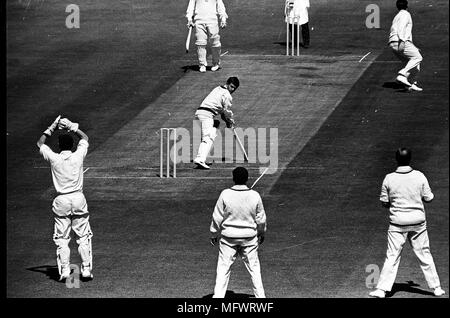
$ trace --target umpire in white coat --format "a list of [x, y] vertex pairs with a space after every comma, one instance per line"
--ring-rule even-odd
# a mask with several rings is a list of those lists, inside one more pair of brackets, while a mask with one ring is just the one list
[[[310, 0], [286, 0], [285, 5], [285, 23], [289, 22], [290, 25], [288, 30], [292, 30], [292, 24], [297, 23], [301, 26], [301, 31], [303, 43], [303, 48], [308, 48], [310, 44], [309, 18], [308, 10], [310, 7]], [[297, 28], [294, 28], [294, 33], [295, 31], [294, 38], [297, 39]]]
[[249, 189], [246, 185], [248, 178], [248, 171], [243, 167], [238, 167], [233, 170], [233, 180], [235, 184], [233, 187], [223, 190], [219, 197], [214, 210], [210, 227], [211, 237], [211, 242], [214, 246], [219, 240], [219, 254], [218, 258], [216, 280], [213, 298], [224, 298], [225, 296], [231, 272], [231, 267], [239, 254], [241, 256], [247, 269], [250, 274], [253, 285], [253, 291], [256, 298], [265, 298], [265, 294], [262, 282], [258, 252], [259, 245], [263, 243], [266, 230], [266, 215], [260, 195], [256, 191]]

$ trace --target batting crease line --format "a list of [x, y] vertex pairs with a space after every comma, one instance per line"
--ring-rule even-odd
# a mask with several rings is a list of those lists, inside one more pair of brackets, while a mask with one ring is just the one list
[[322, 238], [305, 242], [291, 246], [275, 250], [271, 250], [267, 251], [262, 250], [261, 253], [265, 253], [278, 252], [283, 250], [292, 248], [306, 244], [315, 242], [327, 239], [335, 238], [339, 238], [337, 237], [325, 237], [327, 238]]

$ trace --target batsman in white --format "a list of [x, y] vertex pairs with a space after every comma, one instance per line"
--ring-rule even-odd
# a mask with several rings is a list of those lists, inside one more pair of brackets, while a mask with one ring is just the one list
[[218, 18], [220, 19], [220, 28], [225, 28], [227, 24], [227, 20], [228, 16], [222, 0], [189, 0], [189, 2], [186, 13], [186, 17], [188, 21], [188, 27], [195, 27], [195, 32], [198, 58], [200, 70], [202, 73], [206, 72], [207, 60], [207, 49], [206, 49], [209, 39], [211, 43], [212, 59], [212, 64], [211, 71], [217, 71], [220, 67], [220, 59], [221, 47]]
[[423, 59], [417, 47], [413, 44], [412, 37], [412, 29], [413, 25], [411, 15], [407, 10], [408, 6], [408, 0], [396, 0], [396, 6], [399, 11], [392, 21], [389, 38], [389, 45], [393, 52], [402, 61], [407, 63], [399, 72], [395, 80], [407, 86], [409, 90], [416, 91], [422, 91], [423, 89], [418, 86], [415, 79], [420, 71], [420, 64]]
[[215, 116], [220, 115], [225, 122], [228, 128], [234, 128], [235, 124], [231, 108], [232, 104], [232, 98], [231, 94], [240, 86], [239, 81], [237, 77], [230, 77], [227, 80], [225, 85], [218, 86], [209, 93], [195, 112], [195, 118], [200, 120], [201, 128], [201, 141], [196, 158], [192, 161], [201, 169], [207, 169], [211, 168], [206, 163], [206, 159], [212, 147], [217, 134], [217, 130], [219, 121], [214, 119]]
[[[43, 158], [50, 163], [53, 182], [57, 195], [53, 201], [52, 208], [54, 219], [54, 230], [53, 239], [57, 247], [56, 251], [58, 268], [60, 276], [60, 281], [70, 277], [71, 272], [70, 267], [70, 250], [69, 245], [71, 228], [77, 236], [78, 250], [82, 260], [81, 273], [83, 279], [92, 279], [92, 244], [91, 240], [93, 235], [89, 221], [89, 215], [87, 203], [83, 191], [83, 162], [89, 146], [88, 137], [84, 132], [79, 129], [79, 124], [73, 123], [66, 118], [61, 119], [59, 115], [38, 140], [37, 145]], [[45, 143], [47, 138], [50, 137], [56, 128], [63, 129], [74, 133], [80, 137], [76, 151], [72, 152], [74, 141], [71, 135], [67, 133], [59, 135], [59, 143], [60, 153], [53, 152]]]
[[386, 291], [391, 291], [393, 285], [397, 274], [404, 243], [408, 240], [414, 251], [418, 259], [429, 288], [433, 289], [436, 296], [441, 296], [445, 294], [444, 290], [440, 287], [440, 282], [430, 250], [425, 211], [423, 202], [431, 202], [434, 197], [427, 179], [423, 173], [414, 169], [410, 166], [411, 156], [411, 151], [407, 148], [401, 148], [396, 151], [396, 159], [398, 166], [395, 172], [386, 175], [383, 181], [381, 191], [380, 200], [384, 208], [389, 208], [389, 217], [388, 244], [386, 258], [379, 279], [376, 290], [369, 294], [373, 297], [384, 298]]
[[231, 268], [238, 255], [241, 256], [248, 271], [251, 276], [255, 298], [265, 298], [265, 294], [262, 281], [258, 251], [259, 245], [263, 243], [266, 230], [266, 216], [261, 197], [258, 192], [248, 188], [246, 184], [248, 177], [248, 171], [243, 167], [238, 167], [233, 170], [233, 180], [235, 184], [233, 187], [223, 190], [220, 195], [215, 206], [210, 227], [211, 237], [211, 244], [216, 245], [219, 241], [219, 252], [216, 275], [216, 279], [213, 298], [224, 298], [225, 296], [231, 272]]

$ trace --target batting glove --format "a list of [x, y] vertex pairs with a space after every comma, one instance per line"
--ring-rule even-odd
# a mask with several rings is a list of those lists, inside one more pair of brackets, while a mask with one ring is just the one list
[[59, 115], [54, 121], [44, 132], [45, 135], [51, 136], [54, 131], [57, 127], [59, 123], [61, 116]]
[[220, 27], [223, 28], [225, 28], [227, 26], [226, 19], [222, 19], [220, 23]]
[[79, 126], [79, 124], [78, 123], [74, 123], [67, 119], [68, 118], [64, 118], [60, 120], [59, 125], [60, 129], [68, 129], [66, 130], [75, 132], [78, 130]]
[[195, 26], [195, 25], [191, 19], [189, 19], [187, 25], [188, 28]]

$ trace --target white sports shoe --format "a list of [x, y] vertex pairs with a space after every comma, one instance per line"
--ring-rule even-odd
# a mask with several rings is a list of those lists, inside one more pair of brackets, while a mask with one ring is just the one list
[[411, 90], [416, 91], [423, 91], [423, 89], [417, 86], [417, 82], [414, 82], [409, 88], [410, 92]]
[[92, 279], [93, 277], [93, 276], [89, 267], [86, 267], [82, 266], [81, 274], [84, 279]]
[[198, 168], [203, 169], [210, 169], [210, 167], [204, 162], [200, 161], [196, 159], [193, 160], [194, 164], [196, 164]]
[[411, 86], [411, 84], [404, 75], [399, 74], [396, 78], [396, 81], [401, 83], [409, 87]]
[[385, 291], [380, 289], [376, 289], [376, 290], [369, 293], [369, 296], [379, 298], [385, 298]]
[[199, 71], [203, 73], [207, 72], [206, 71], [206, 66], [200, 66], [200, 67]]
[[216, 70], [220, 69], [220, 65], [218, 63], [217, 65], [213, 65], [211, 68], [211, 71], [218, 71]]
[[434, 289], [434, 295], [438, 297], [444, 295], [445, 293], [445, 291], [440, 287], [438, 287]]
[[62, 270], [59, 281], [61, 281], [65, 280], [70, 277], [71, 271], [70, 266], [66, 266], [68, 267], [62, 268]]

